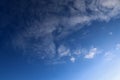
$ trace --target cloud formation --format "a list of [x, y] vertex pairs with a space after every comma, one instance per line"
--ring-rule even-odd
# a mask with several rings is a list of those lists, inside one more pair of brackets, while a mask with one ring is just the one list
[[93, 57], [97, 54], [98, 50], [97, 48], [91, 48], [88, 54], [85, 55], [85, 58], [90, 59], [95, 58]]
[[110, 51], [109, 52], [105, 52], [105, 55], [104, 56], [106, 61], [112, 61], [115, 57], [116, 56], [114, 52]]
[[63, 45], [61, 45], [58, 49], [58, 53], [60, 57], [69, 56], [70, 54], [70, 50], [68, 49]]
[[[56, 55], [61, 56], [66, 56], [70, 53], [70, 49], [60, 45], [64, 45], [62, 44], [56, 44], [61, 40], [73, 32], [74, 32], [83, 28], [84, 28], [84, 25], [86, 25], [91, 22], [96, 20], [103, 21], [108, 21], [112, 18], [115, 18], [119, 16], [120, 14], [120, 0], [30, 0], [29, 3], [30, 4], [26, 3], [23, 7], [22, 4], [24, 1], [18, 4], [20, 4], [21, 5], [20, 8], [23, 9], [24, 13], [19, 13], [20, 15], [27, 14], [29, 13], [30, 15], [24, 17], [29, 17], [29, 19], [31, 19], [26, 21], [27, 27], [18, 34], [17, 35], [14, 39], [13, 41], [18, 45], [16, 46], [22, 47], [25, 51], [33, 53], [33, 54], [43, 56], [50, 59], [56, 57]], [[87, 58], [93, 58], [97, 51], [97, 48], [94, 48], [90, 50], [90, 52], [84, 57]], [[76, 53], [80, 54], [80, 50]], [[24, 10], [24, 6], [26, 10]], [[72, 60], [73, 61], [74, 61], [73, 57]]]
[[71, 56], [70, 61], [74, 63], [76, 59], [73, 57], [72, 58]]

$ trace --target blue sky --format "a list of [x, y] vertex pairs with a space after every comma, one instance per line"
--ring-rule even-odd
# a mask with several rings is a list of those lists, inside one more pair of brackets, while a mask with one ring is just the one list
[[17, 1], [13, 0], [11, 1], [5, 0], [0, 2], [0, 80], [120, 80], [119, 74], [120, 74], [120, 43], [120, 1], [118, 0], [78, 0], [35, 0], [23, 1], [25, 0]]

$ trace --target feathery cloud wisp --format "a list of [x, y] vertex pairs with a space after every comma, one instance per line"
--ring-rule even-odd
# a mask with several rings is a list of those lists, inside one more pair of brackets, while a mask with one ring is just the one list
[[85, 55], [85, 58], [90, 59], [94, 58], [94, 56], [95, 56], [97, 52], [97, 48], [93, 48], [91, 49], [90, 49], [89, 53]]

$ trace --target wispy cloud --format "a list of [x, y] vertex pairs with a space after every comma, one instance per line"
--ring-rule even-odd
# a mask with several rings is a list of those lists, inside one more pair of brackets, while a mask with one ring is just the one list
[[106, 61], [112, 61], [115, 57], [115, 53], [112, 51], [107, 51], [109, 52], [105, 52], [104, 57]]
[[[25, 15], [31, 20], [26, 21], [27, 25], [24, 30], [19, 33], [18, 34], [14, 39], [15, 45], [20, 46], [18, 47], [23, 47], [25, 51], [31, 50], [31, 53], [38, 55], [43, 55], [43, 56], [48, 58], [49, 57], [57, 55], [56, 51], [57, 52], [59, 53], [58, 55], [62, 57], [70, 54], [70, 49], [69, 49], [64, 46], [60, 44], [58, 48], [56, 45], [56, 42], [58, 42], [62, 39], [64, 38], [71, 33], [81, 29], [85, 27], [84, 25], [87, 25], [93, 21], [97, 20], [100, 21], [108, 21], [113, 18], [119, 17], [120, 13], [120, 0], [49, 0], [49, 2], [46, 0], [30, 0], [32, 3], [30, 5], [26, 3], [26, 6], [28, 7], [24, 8], [22, 7], [26, 13], [27, 13], [31, 14], [31, 16], [27, 16], [27, 14]], [[92, 48], [85, 57], [86, 58], [94, 58], [97, 52], [97, 48]], [[75, 52], [75, 54], [81, 54], [80, 50], [79, 52]], [[17, 14], [25, 16], [24, 15], [26, 14], [19, 13]], [[25, 9], [28, 8], [28, 11]], [[23, 45], [21, 46], [21, 44], [25, 44]], [[42, 8], [41, 6], [42, 4]]]
[[70, 50], [66, 47], [63, 45], [61, 45], [58, 49], [58, 53], [60, 57], [62, 57], [70, 55]]
[[94, 57], [96, 54], [98, 50], [96, 49], [98, 48], [91, 48], [89, 52], [87, 52], [89, 53], [85, 55], [85, 58], [90, 59], [94, 58]]

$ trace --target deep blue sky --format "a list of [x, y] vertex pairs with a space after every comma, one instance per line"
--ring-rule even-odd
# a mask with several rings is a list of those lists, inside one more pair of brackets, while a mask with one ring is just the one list
[[18, 1], [14, 0], [8, 1], [10, 0], [1, 0], [0, 3], [0, 80], [120, 80], [119, 74], [120, 74], [120, 43], [120, 0], [90, 0], [91, 1], [85, 0], [24, 0]]

